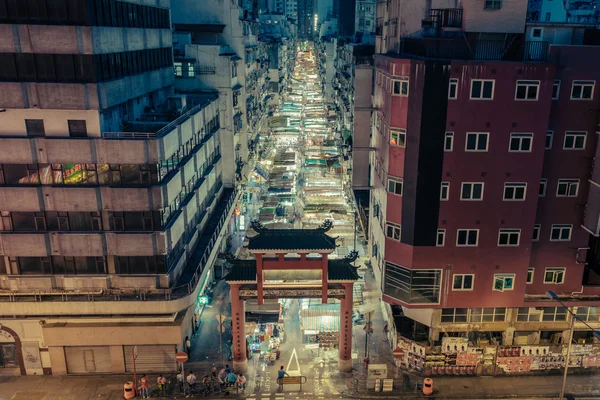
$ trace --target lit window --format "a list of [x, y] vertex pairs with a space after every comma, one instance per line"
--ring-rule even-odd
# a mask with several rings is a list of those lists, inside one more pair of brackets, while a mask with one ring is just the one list
[[564, 284], [565, 268], [546, 268], [545, 270], [544, 279], [544, 283], [551, 284]]
[[547, 131], [546, 135], [545, 144], [545, 149], [548, 150], [552, 149], [554, 131]]
[[452, 132], [446, 132], [445, 135], [444, 147], [444, 151], [449, 152], [451, 152], [453, 149], [453, 145], [454, 133]]
[[559, 80], [554, 80], [553, 86], [552, 97], [553, 100], [557, 100], [559, 99], [560, 87], [561, 81]]
[[449, 87], [448, 98], [451, 99], [457, 99], [458, 81], [458, 79], [452, 78], [449, 82]]
[[581, 150], [585, 149], [587, 133], [588, 132], [572, 131], [565, 132], [565, 137], [563, 147], [563, 149], [568, 150]]
[[441, 182], [441, 189], [440, 196], [440, 200], [448, 200], [449, 196], [450, 183], [448, 182]]
[[553, 224], [551, 230], [550, 241], [570, 241], [571, 239], [572, 229], [573, 225], [569, 225]]
[[495, 82], [494, 80], [483, 80], [471, 79], [471, 94], [470, 98], [474, 100], [489, 100], [493, 99], [494, 90]]
[[182, 63], [180, 62], [174, 62], [174, 68], [175, 76], [181, 77], [182, 75], [183, 77], [183, 70]]
[[547, 179], [543, 178], [540, 182], [539, 193], [538, 192], [539, 197], [545, 197], [546, 193], [547, 185]]
[[478, 243], [478, 239], [479, 229], [457, 229], [457, 246], [466, 247], [475, 247]]
[[391, 145], [395, 145], [401, 147], [405, 147], [406, 141], [406, 131], [404, 130], [398, 130], [396, 131], [391, 131], [390, 138], [390, 143]]
[[557, 192], [556, 197], [576, 197], [578, 193], [579, 180], [575, 179], [559, 179], [558, 181]]
[[494, 274], [493, 289], [495, 291], [501, 291], [499, 292], [514, 290], [514, 284], [515, 274]]
[[533, 283], [534, 273], [534, 268], [528, 268], [527, 275], [527, 279], [526, 283], [528, 284], [532, 284]]
[[539, 224], [535, 224], [533, 230], [533, 234], [532, 241], [539, 241], [540, 237], [541, 229], [541, 225]]
[[438, 229], [437, 231], [436, 246], [439, 247], [443, 247], [445, 244], [445, 240], [446, 230], [444, 229]]
[[401, 225], [395, 224], [396, 223], [387, 222], [386, 225], [386, 236], [391, 239], [398, 241], [402, 240], [401, 239]]
[[538, 95], [540, 83], [539, 81], [531, 81], [519, 80], [516, 85], [515, 100], [528, 100], [533, 101], [538, 100]]
[[521, 229], [500, 229], [498, 237], [498, 246], [503, 247], [514, 247], [519, 246]]
[[388, 192], [394, 194], [402, 196], [403, 186], [403, 180], [400, 178], [395, 178], [389, 177], [388, 180]]
[[595, 81], [573, 81], [571, 95], [571, 99], [576, 100], [589, 100], [593, 99], [593, 94], [595, 86]]
[[526, 191], [527, 183], [505, 183], [504, 187], [504, 191], [503, 200], [510, 200], [521, 201], [525, 200], [526, 195]]
[[454, 274], [453, 277], [453, 290], [457, 291], [460, 290], [472, 290], [473, 288], [474, 275], [472, 274]]
[[533, 135], [532, 133], [511, 133], [510, 138], [509, 152], [531, 152]]
[[461, 200], [482, 200], [483, 197], [484, 183], [462, 183], [461, 192]]

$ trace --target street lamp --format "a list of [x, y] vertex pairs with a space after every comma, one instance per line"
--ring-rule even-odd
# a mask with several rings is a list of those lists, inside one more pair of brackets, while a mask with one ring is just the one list
[[562, 384], [560, 393], [559, 400], [563, 400], [565, 391], [567, 377], [570, 358], [571, 345], [573, 340], [574, 324], [576, 320], [578, 320], [583, 323], [592, 330], [593, 334], [596, 339], [600, 340], [600, 332], [595, 330], [591, 327], [584, 321], [578, 318], [574, 312], [561, 301], [556, 293], [550, 290], [546, 291], [546, 295], [553, 300], [557, 301], [559, 303], [571, 314], [571, 318], [567, 351], [565, 362], [565, 366]]

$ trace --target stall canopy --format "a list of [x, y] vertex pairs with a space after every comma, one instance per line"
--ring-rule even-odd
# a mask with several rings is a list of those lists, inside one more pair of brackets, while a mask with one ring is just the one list
[[340, 314], [339, 304], [327, 305], [327, 307], [317, 308], [309, 308], [301, 310], [301, 321], [302, 329], [312, 331], [324, 332], [329, 331], [339, 331], [340, 327]]
[[252, 323], [252, 322], [257, 324], [278, 323], [279, 319], [279, 313], [260, 313], [246, 312], [246, 323]]

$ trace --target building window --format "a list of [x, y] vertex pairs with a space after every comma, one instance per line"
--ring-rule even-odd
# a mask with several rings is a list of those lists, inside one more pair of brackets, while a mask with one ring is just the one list
[[489, 100], [493, 99], [495, 82], [494, 80], [483, 80], [471, 79], [471, 94], [470, 99], [475, 100]]
[[187, 76], [190, 77], [194, 77], [195, 75], [195, 68], [194, 63], [187, 63]]
[[469, 310], [469, 321], [474, 323], [481, 322], [504, 322], [506, 318], [506, 308], [473, 308]]
[[467, 133], [466, 141], [465, 146], [465, 151], [482, 151], [484, 152], [488, 150], [488, 141], [489, 133]]
[[462, 183], [461, 194], [461, 200], [482, 200], [483, 198], [484, 183], [482, 182], [480, 183]]
[[516, 85], [515, 100], [523, 100], [534, 101], [538, 100], [538, 95], [539, 91], [540, 81], [518, 80]]
[[520, 241], [520, 237], [521, 229], [500, 229], [498, 237], [498, 247], [514, 247], [519, 246]]
[[379, 204], [375, 204], [373, 207], [373, 215], [376, 217], [380, 216], [379, 215]]
[[541, 225], [539, 224], [535, 224], [533, 230], [533, 234], [532, 241], [539, 241], [540, 237], [541, 229]]
[[493, 289], [495, 291], [499, 291], [501, 292], [506, 291], [510, 291], [514, 289], [514, 284], [515, 274], [494, 274]]
[[441, 189], [440, 196], [440, 200], [448, 200], [449, 198], [450, 183], [448, 182], [441, 182]]
[[554, 131], [547, 131], [546, 135], [545, 144], [545, 149], [548, 150], [552, 149]]
[[541, 178], [539, 189], [539, 194], [538, 192], [539, 197], [545, 197], [546, 193], [547, 185], [547, 179], [543, 178], [542, 180]]
[[595, 81], [573, 81], [572, 87], [571, 98], [573, 100], [589, 100], [593, 99], [593, 94], [595, 86]]
[[446, 230], [444, 229], [438, 229], [437, 231], [436, 246], [439, 247], [443, 247], [445, 244], [445, 240]]
[[409, 82], [406, 78], [406, 80], [392, 80], [393, 86], [393, 95], [398, 96], [408, 96], [409, 90]]
[[567, 320], [567, 316], [568, 310], [564, 307], [544, 307], [543, 309], [542, 320], [546, 322], [550, 322], [565, 321]]
[[87, 137], [87, 132], [86, 121], [84, 120], [68, 120], [68, 124], [69, 134], [70, 137]]
[[527, 279], [526, 283], [528, 284], [532, 284], [533, 283], [534, 275], [534, 268], [528, 268], [527, 275]]
[[504, 188], [503, 200], [508, 201], [521, 201], [525, 200], [526, 195], [526, 191], [527, 183], [505, 183]]
[[588, 322], [596, 322], [600, 321], [600, 307], [588, 307], [578, 306], [576, 313], [578, 319]]
[[454, 133], [452, 132], [446, 132], [445, 135], [444, 147], [444, 151], [449, 152], [451, 152], [453, 149]]
[[448, 97], [450, 99], [457, 99], [458, 81], [458, 79], [452, 78], [451, 78], [449, 82], [449, 86]]
[[391, 239], [398, 241], [402, 240], [401, 239], [401, 225], [395, 224], [396, 223], [387, 222], [386, 225], [386, 236]]
[[401, 147], [405, 147], [406, 141], [406, 131], [404, 130], [392, 130], [390, 136], [390, 144], [393, 145]]
[[383, 289], [383, 293], [394, 298], [406, 303], [415, 304], [438, 304], [440, 299], [441, 279], [442, 271], [438, 269], [424, 269], [412, 270], [397, 264], [386, 262], [385, 267]]
[[237, 107], [238, 103], [239, 99], [238, 101], [238, 94], [235, 92], [233, 92], [232, 95], [232, 99], [233, 107]]
[[478, 239], [479, 229], [457, 229], [457, 240], [456, 245], [462, 247], [476, 247], [478, 244]]
[[565, 134], [563, 149], [568, 150], [581, 150], [585, 149], [586, 142], [587, 132], [577, 131], [566, 131]]
[[556, 197], [576, 197], [578, 193], [579, 180], [575, 179], [559, 179], [558, 182]]
[[231, 78], [233, 78], [237, 77], [237, 64], [236, 62], [232, 62], [231, 67]]
[[543, 35], [543, 29], [541, 28], [533, 28], [531, 32], [531, 38], [537, 39], [541, 39]]
[[546, 12], [545, 15], [545, 20], [546, 22], [550, 22], [551, 20], [551, 12]]
[[546, 268], [545, 270], [544, 279], [544, 283], [549, 284], [563, 284], [564, 282], [565, 268], [556, 268], [552, 267], [554, 268]]
[[441, 321], [443, 323], [454, 323], [467, 322], [468, 308], [442, 308]]
[[183, 70], [182, 63], [180, 62], [174, 62], [174, 73], [176, 77], [182, 77], [183, 75]]
[[511, 133], [510, 138], [509, 152], [531, 152], [533, 135], [532, 133]]
[[473, 286], [474, 276], [473, 274], [453, 274], [453, 291], [468, 290], [473, 290]]
[[485, 9], [498, 10], [502, 8], [502, 0], [485, 0]]
[[398, 195], [402, 196], [403, 186], [403, 180], [400, 178], [394, 178], [388, 177], [388, 191], [389, 193]]
[[550, 241], [570, 241], [571, 239], [572, 229], [573, 225], [561, 224], [553, 224], [551, 230]]
[[42, 119], [27, 119], [25, 120], [26, 130], [27, 136], [34, 137], [41, 137], [45, 136], [45, 132], [44, 123]]
[[554, 80], [553, 86], [552, 97], [553, 100], [557, 100], [559, 99], [560, 87], [561, 81], [559, 80]]

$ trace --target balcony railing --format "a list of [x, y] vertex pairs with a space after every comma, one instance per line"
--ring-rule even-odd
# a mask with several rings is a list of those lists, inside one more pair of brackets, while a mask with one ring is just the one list
[[548, 42], [542, 41], [528, 41], [516, 40], [512, 41], [492, 40], [482, 40], [469, 42], [463, 39], [417, 38], [405, 38], [402, 42], [402, 53], [418, 57], [429, 58], [467, 60], [491, 60], [514, 61], [546, 61], [548, 50]]
[[438, 29], [443, 28], [462, 28], [462, 18], [463, 10], [459, 8], [451, 8], [447, 9], [431, 9], [428, 17], [422, 21], [422, 27], [430, 27]]
[[197, 66], [194, 66], [194, 70], [195, 74], [200, 75], [216, 74], [216, 67], [199, 65], [195, 65]]

